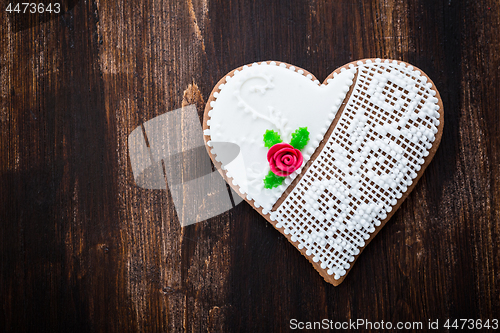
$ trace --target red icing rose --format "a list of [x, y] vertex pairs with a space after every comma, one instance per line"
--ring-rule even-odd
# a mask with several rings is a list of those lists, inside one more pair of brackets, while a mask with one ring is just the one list
[[271, 171], [278, 176], [285, 177], [289, 175], [300, 167], [302, 166], [303, 159], [302, 154], [299, 150], [286, 143], [279, 143], [272, 146], [269, 150], [267, 155], [267, 159], [270, 165]]

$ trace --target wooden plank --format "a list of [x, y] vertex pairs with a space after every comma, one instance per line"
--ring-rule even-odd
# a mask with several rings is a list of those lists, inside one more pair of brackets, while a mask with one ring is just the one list
[[[500, 314], [499, 290], [500, 174], [499, 52], [500, 7], [495, 1], [367, 1], [250, 2], [194, 0], [164, 2], [153, 0], [119, 3], [81, 0], [62, 16], [16, 32], [1, 2], [0, 69], [0, 331], [229, 331], [288, 331], [292, 317], [300, 321], [364, 319], [372, 321], [422, 321], [453, 318], [498, 318]], [[393, 58], [406, 61], [424, 70], [439, 88], [445, 109], [446, 123], [439, 151], [412, 193], [360, 257], [344, 283], [336, 288], [326, 283], [286, 239], [245, 203], [208, 221], [180, 228], [169, 191], [141, 189], [134, 184], [127, 148], [127, 135], [142, 123], [168, 111], [196, 103], [201, 118], [204, 102], [215, 84], [226, 72], [252, 61], [279, 60], [305, 68], [321, 80], [334, 69], [353, 60], [371, 57]]]

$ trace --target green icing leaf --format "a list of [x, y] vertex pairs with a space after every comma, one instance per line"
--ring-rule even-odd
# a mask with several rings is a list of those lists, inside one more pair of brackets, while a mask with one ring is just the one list
[[309, 140], [309, 133], [307, 129], [307, 127], [299, 127], [291, 136], [291, 140], [290, 144], [295, 148], [300, 150], [304, 148], [308, 142]]
[[285, 177], [282, 177], [278, 176], [271, 171], [269, 171], [269, 172], [264, 179], [264, 188], [271, 189], [278, 186], [282, 184]]
[[266, 130], [265, 134], [264, 135], [264, 139], [265, 147], [270, 148], [274, 145], [282, 142], [282, 140], [277, 132], [273, 130]]

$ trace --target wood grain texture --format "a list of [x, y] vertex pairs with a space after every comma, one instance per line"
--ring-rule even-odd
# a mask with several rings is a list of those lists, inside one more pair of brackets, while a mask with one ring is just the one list
[[[500, 91], [500, 5], [495, 1], [422, 1], [211, 1], [207, 0], [111, 2], [80, 0], [67, 12], [54, 19], [16, 32], [12, 20], [5, 14], [6, 1], [0, 2], [0, 257], [0, 330], [7, 332], [105, 332], [166, 331], [255, 332], [288, 331], [290, 318], [302, 321], [364, 319], [374, 321], [423, 321], [451, 318], [500, 318], [500, 114], [498, 110]], [[246, 203], [204, 222], [180, 228], [169, 191], [145, 190], [134, 185], [127, 149], [127, 134], [147, 120], [192, 102], [201, 105], [222, 75], [248, 62], [276, 59], [305, 68], [322, 80], [337, 67], [354, 60], [374, 57], [398, 59], [419, 66], [435, 83], [444, 102], [446, 122], [439, 150], [412, 193], [359, 258], [346, 280], [338, 288], [327, 284], [287, 240]], [[203, 111], [199, 106], [200, 124]]]

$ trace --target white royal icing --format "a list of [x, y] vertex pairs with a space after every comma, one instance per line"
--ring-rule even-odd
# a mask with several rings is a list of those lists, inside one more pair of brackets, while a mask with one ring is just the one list
[[285, 179], [283, 185], [265, 190], [263, 180], [270, 170], [267, 158], [268, 148], [264, 146], [263, 136], [267, 129], [277, 131], [285, 143], [289, 143], [293, 132], [300, 127], [307, 127], [310, 134], [310, 140], [302, 151], [305, 163], [316, 149], [328, 129], [348, 91], [353, 82], [355, 69], [345, 70], [338, 74], [325, 85], [320, 85], [318, 80], [313, 81], [311, 75], [304, 76], [302, 71], [292, 66], [288, 68], [282, 63], [271, 62], [244, 66], [241, 71], [235, 71], [233, 76], [227, 76], [224, 83], [219, 86], [220, 91], [214, 94], [215, 100], [209, 105], [213, 108], [209, 111], [208, 129], [203, 133], [210, 137], [209, 146], [213, 147], [212, 152], [217, 160], [217, 150], [211, 142], [230, 142], [240, 145], [240, 155], [238, 159], [222, 167], [234, 185], [239, 186], [240, 191], [246, 195], [248, 199], [253, 199], [256, 207], [262, 207], [264, 213], [268, 213], [290, 183], [300, 173], [301, 168]]
[[350, 67], [357, 69], [358, 74], [353, 92], [335, 128], [321, 151], [293, 190], [270, 217], [277, 222], [276, 227], [282, 229], [309, 256], [337, 280], [344, 276], [365, 242], [387, 216], [414, 181], [435, 139], [439, 124], [439, 105], [431, 83], [427, 83], [427, 78], [407, 64], [378, 59], [374, 62], [369, 60]]

